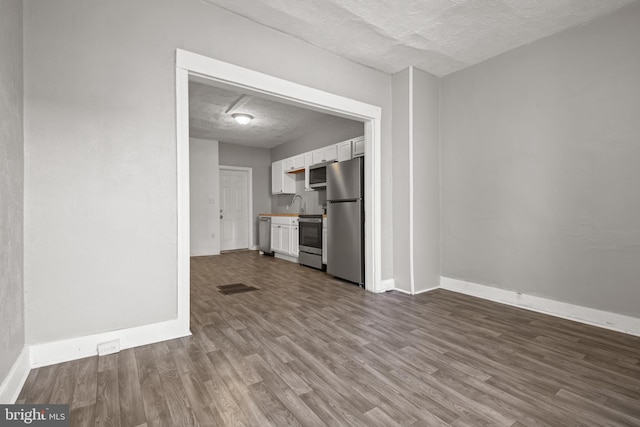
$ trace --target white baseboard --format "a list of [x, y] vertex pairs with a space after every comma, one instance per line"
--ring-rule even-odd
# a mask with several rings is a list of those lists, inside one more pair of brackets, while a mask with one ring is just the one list
[[0, 404], [14, 404], [17, 399], [28, 376], [31, 368], [29, 355], [30, 351], [28, 347], [24, 347], [14, 363], [8, 374], [0, 386]]
[[99, 343], [120, 339], [120, 350], [178, 338], [191, 335], [190, 331], [183, 326], [179, 320], [174, 320], [125, 329], [95, 334], [86, 336], [39, 344], [30, 345], [30, 366], [35, 368], [97, 355], [97, 347]]
[[219, 250], [218, 252], [204, 251], [196, 251], [192, 253], [190, 253], [190, 257], [212, 256], [218, 255], [220, 255], [220, 254]]
[[440, 288], [440, 286], [436, 286], [436, 287], [429, 288], [417, 291], [414, 292], [414, 295], [422, 294], [423, 293], [432, 291]]
[[295, 263], [298, 263], [298, 259], [299, 258], [288, 255], [283, 254], [276, 252], [274, 252], [274, 257], [280, 259]]
[[445, 277], [441, 277], [441, 288], [529, 310], [567, 319], [632, 335], [640, 336], [640, 318], [633, 317], [557, 301], [545, 298], [528, 295], [513, 291]]
[[422, 290], [411, 293], [412, 292], [399, 288], [395, 288], [395, 287], [391, 289], [388, 290], [392, 290], [396, 291], [409, 295], [416, 295], [431, 291], [438, 289], [439, 289], [439, 287], [435, 287]]
[[382, 293], [383, 292], [390, 291], [395, 289], [395, 280], [393, 279], [384, 279], [386, 280], [381, 280], [380, 285], [380, 289], [378, 292]]

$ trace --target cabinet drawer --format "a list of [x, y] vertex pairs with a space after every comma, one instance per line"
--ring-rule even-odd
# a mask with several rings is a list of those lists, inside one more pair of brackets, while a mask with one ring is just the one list
[[272, 217], [271, 223], [277, 225], [297, 225], [298, 223], [298, 217], [294, 217], [272, 216], [271, 219]]

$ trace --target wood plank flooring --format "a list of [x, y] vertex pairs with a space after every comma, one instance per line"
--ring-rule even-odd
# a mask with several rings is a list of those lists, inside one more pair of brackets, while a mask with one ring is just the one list
[[[640, 426], [640, 338], [617, 333], [441, 290], [413, 297], [395, 292], [375, 295], [314, 270], [274, 258], [260, 256], [256, 251], [238, 251], [214, 257], [192, 258], [192, 337], [125, 350], [113, 355], [89, 358], [32, 370], [17, 403], [70, 403], [73, 426], [349, 426]], [[257, 287], [259, 291], [222, 295], [216, 286], [237, 283]]]

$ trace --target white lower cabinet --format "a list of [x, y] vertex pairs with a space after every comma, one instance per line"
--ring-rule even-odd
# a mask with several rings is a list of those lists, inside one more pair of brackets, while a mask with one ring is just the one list
[[291, 252], [291, 225], [284, 225], [280, 228], [281, 232], [281, 252], [286, 254], [290, 254]]
[[273, 216], [271, 224], [271, 251], [294, 257], [298, 257], [298, 218]]
[[297, 222], [297, 218], [296, 220], [296, 224], [291, 226], [291, 232], [290, 239], [291, 243], [290, 250], [290, 254], [295, 257], [298, 257], [299, 253], [299, 231]]
[[271, 227], [271, 250], [274, 252], [282, 252], [281, 235], [281, 225], [273, 224], [272, 222]]

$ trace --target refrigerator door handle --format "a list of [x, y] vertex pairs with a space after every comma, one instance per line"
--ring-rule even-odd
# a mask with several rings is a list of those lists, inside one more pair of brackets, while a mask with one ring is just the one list
[[327, 203], [333, 203], [331, 204], [340, 203], [347, 203], [358, 202], [364, 200], [361, 198], [356, 198], [352, 199], [348, 199], [332, 200], [327, 200]]

